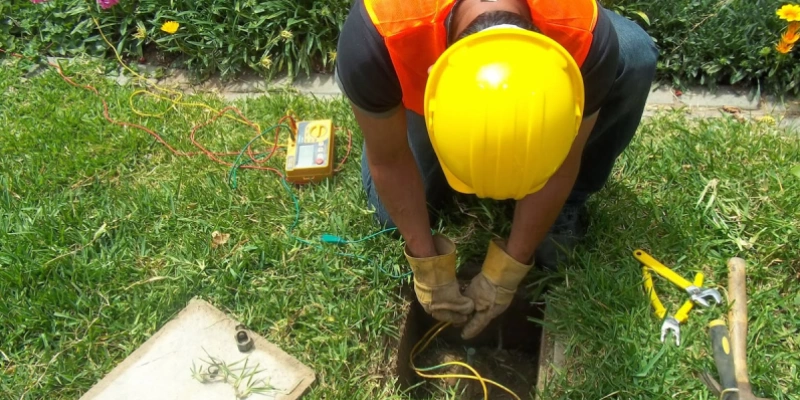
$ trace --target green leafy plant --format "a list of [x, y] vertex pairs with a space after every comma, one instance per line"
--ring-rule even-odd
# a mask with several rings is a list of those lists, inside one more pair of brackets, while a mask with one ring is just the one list
[[629, 7], [625, 5], [626, 1], [612, 0], [606, 0], [602, 2], [604, 7], [613, 11], [619, 14], [627, 17], [634, 20], [639, 19], [647, 25], [650, 25], [650, 20], [646, 13], [633, 7]]
[[[59, 56], [86, 54], [93, 56], [108, 55], [108, 47], [103, 41], [92, 19], [97, 18], [103, 31], [120, 53], [129, 58], [140, 59], [155, 51], [174, 66], [187, 68], [202, 78], [218, 73], [224, 78], [237, 76], [248, 69], [270, 76], [283, 71], [293, 78], [299, 73], [323, 72], [331, 70], [340, 28], [351, 4], [349, 0], [320, 1], [316, 0], [275, 0], [266, 2], [253, 0], [142, 0], [138, 1], [122, 0], [111, 8], [103, 9], [93, 0], [49, 0], [38, 4], [26, 0], [0, 4], [0, 14], [4, 15], [0, 29], [0, 45], [4, 50], [22, 52], [28, 55], [43, 54]], [[163, 23], [176, 21], [180, 27], [175, 33], [162, 31]]]
[[[20, 0], [0, 3], [0, 48], [30, 55], [71, 56], [81, 54], [96, 56], [109, 55], [108, 47], [102, 40], [91, 18], [97, 18], [104, 32], [121, 54], [131, 59], [187, 68], [201, 79], [217, 73], [224, 78], [237, 76], [247, 71], [255, 71], [267, 77], [284, 72], [293, 77], [300, 73], [330, 72], [335, 61], [335, 51], [340, 29], [351, 5], [351, 0], [122, 0], [112, 8], [104, 9], [93, 0], [47, 0], [39, 4]], [[785, 3], [781, 0], [677, 0], [669, 2], [653, 0], [601, 0], [604, 6], [638, 23], [653, 37], [661, 52], [658, 67], [658, 78], [680, 87], [697, 84], [713, 88], [719, 85], [739, 85], [777, 94], [800, 94], [800, 65], [795, 52], [783, 52], [774, 44], [785, 24], [775, 13]], [[173, 33], [161, 31], [162, 24], [169, 21], [176, 21], [180, 28]]]
[[174, 20], [180, 23], [182, 27], [177, 33], [154, 40], [158, 48], [169, 53], [180, 54], [191, 69], [205, 74], [220, 72], [224, 77], [242, 73], [246, 67], [272, 75], [278, 71], [287, 71], [291, 77], [302, 71], [306, 73], [329, 70], [340, 26], [346, 11], [347, 1], [278, 0], [264, 2], [249, 0], [209, 0], [203, 1], [175, 0], [171, 8], [157, 7], [161, 0], [144, 1], [154, 12], [153, 21]]
[[[92, 18], [97, 18], [101, 25], [114, 28], [116, 38], [127, 36], [130, 27], [134, 22], [132, 2], [124, 2], [104, 11], [97, 2], [90, 0], [51, 0], [35, 4], [29, 1], [1, 2], [0, 7], [0, 44], [4, 50], [20, 52], [30, 56], [42, 53], [53, 56], [72, 56], [86, 54], [97, 56], [104, 54], [107, 48], [96, 31]], [[137, 50], [127, 46], [127, 41], [121, 40], [118, 48], [129, 53]]]
[[760, 0], [744, 1], [722, 0], [679, 0], [667, 2], [652, 0], [604, 0], [603, 4], [612, 9], [634, 10], [644, 12], [651, 22], [641, 24], [655, 41], [660, 50], [658, 77], [677, 86], [697, 84], [713, 88], [721, 84], [744, 86], [780, 94], [800, 94], [798, 82], [800, 71], [796, 58], [779, 53], [775, 48], [776, 34], [782, 27], [781, 21], [775, 16], [776, 10], [784, 3], [780, 0]]

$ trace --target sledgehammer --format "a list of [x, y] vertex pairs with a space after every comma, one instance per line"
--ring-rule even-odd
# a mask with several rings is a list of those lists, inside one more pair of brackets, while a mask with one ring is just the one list
[[727, 264], [729, 269], [728, 286], [728, 302], [731, 306], [728, 317], [730, 328], [730, 337], [735, 373], [738, 389], [738, 399], [743, 400], [769, 400], [757, 397], [753, 394], [748, 374], [746, 346], [748, 317], [747, 316], [746, 271], [746, 264], [743, 258], [734, 257], [729, 259]]

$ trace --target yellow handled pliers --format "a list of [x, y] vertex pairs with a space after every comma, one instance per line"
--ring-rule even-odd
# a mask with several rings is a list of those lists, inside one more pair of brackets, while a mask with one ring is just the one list
[[705, 307], [711, 306], [706, 299], [712, 299], [719, 305], [722, 301], [722, 297], [716, 289], [708, 288], [703, 288], [702, 285], [696, 285], [682, 277], [656, 260], [651, 256], [642, 250], [638, 249], [633, 252], [635, 258], [647, 267], [659, 275], [665, 278], [685, 291], [690, 295], [690, 299], [696, 304]]
[[[673, 331], [677, 345], [680, 346], [680, 325], [686, 321], [689, 313], [695, 304], [699, 304], [708, 307], [705, 297], [709, 297], [720, 303], [721, 297], [716, 289], [702, 289], [704, 276], [700, 271], [696, 274], [693, 282], [688, 281], [667, 267], [657, 261], [648, 254], [642, 250], [635, 250], [634, 255], [643, 265], [642, 270], [645, 289], [656, 314], [663, 321], [661, 329], [661, 341], [664, 342], [668, 332]], [[664, 277], [688, 292], [691, 296], [673, 316], [665, 317], [667, 312], [655, 290], [651, 274], [651, 270]]]
[[[641, 269], [644, 277], [644, 284], [655, 312], [659, 319], [663, 319], [661, 330], [661, 342], [663, 343], [667, 335], [670, 331], [674, 334], [676, 345], [680, 347], [680, 325], [684, 323], [688, 319], [688, 315], [695, 303], [690, 300], [686, 300], [679, 310], [672, 316], [665, 318], [667, 311], [658, 297], [655, 290], [649, 268], [645, 266]], [[695, 277], [693, 283], [697, 286], [703, 285], [704, 276], [702, 272], [698, 272]]]

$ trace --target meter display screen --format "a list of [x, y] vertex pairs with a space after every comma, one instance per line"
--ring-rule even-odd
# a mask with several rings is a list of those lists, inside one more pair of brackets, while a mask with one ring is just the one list
[[310, 166], [314, 165], [314, 145], [299, 145], [297, 153], [297, 166]]

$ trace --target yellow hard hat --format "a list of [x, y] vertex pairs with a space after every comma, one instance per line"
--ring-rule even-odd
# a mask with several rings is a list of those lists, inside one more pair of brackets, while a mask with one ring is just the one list
[[580, 69], [569, 53], [558, 43], [542, 34], [514, 27], [494, 27], [463, 38], [446, 49], [430, 70], [424, 97], [424, 113], [430, 139], [449, 184], [456, 191], [494, 199], [520, 199], [541, 189], [565, 160], [580, 127], [584, 105], [584, 87]]

